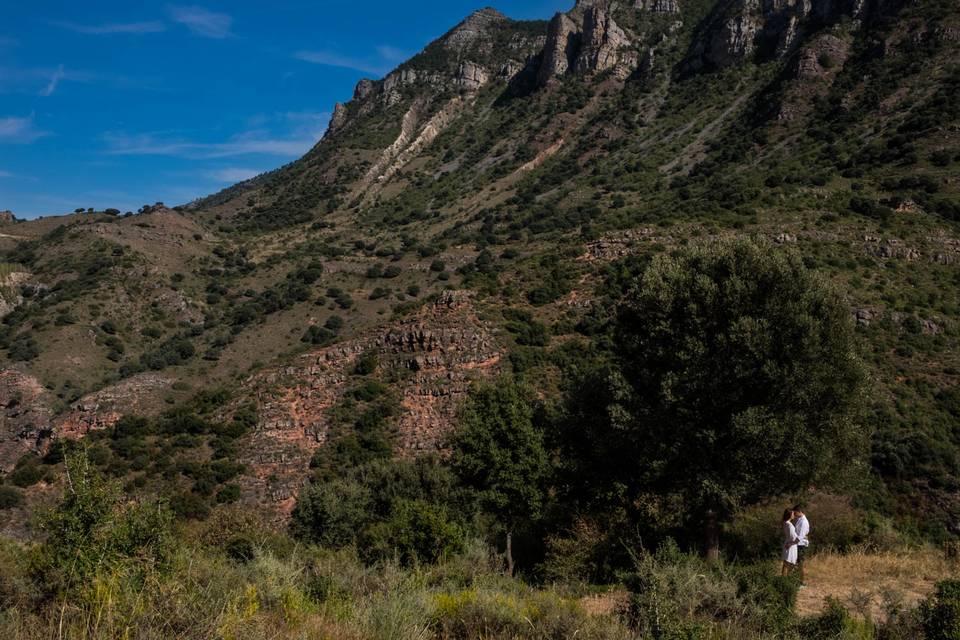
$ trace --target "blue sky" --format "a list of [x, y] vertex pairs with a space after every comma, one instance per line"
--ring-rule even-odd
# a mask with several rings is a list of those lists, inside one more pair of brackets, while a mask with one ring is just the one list
[[569, 9], [574, 0], [487, 0], [328, 2], [297, 0], [206, 2], [199, 4], [110, 0], [6, 2], [0, 24], [0, 210], [10, 209], [21, 218], [64, 213], [79, 207], [135, 209], [146, 203], [180, 204], [299, 157], [322, 135], [335, 102], [349, 99], [356, 81], [363, 77], [379, 77], [486, 3], [515, 18], [548, 18], [556, 11]]

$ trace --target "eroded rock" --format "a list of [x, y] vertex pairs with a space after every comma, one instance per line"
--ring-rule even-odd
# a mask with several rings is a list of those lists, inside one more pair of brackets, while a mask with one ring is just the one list
[[260, 418], [242, 455], [252, 471], [244, 484], [248, 500], [271, 502], [281, 516], [290, 513], [297, 493], [309, 474], [309, 462], [314, 452], [327, 443], [330, 436], [330, 409], [337, 405], [358, 379], [349, 375], [358, 358], [371, 351], [377, 355], [380, 369], [397, 381], [401, 410], [396, 426], [396, 443], [401, 456], [440, 451], [454, 423], [456, 409], [475, 379], [489, 376], [498, 369], [502, 352], [494, 336], [474, 312], [469, 294], [449, 291], [411, 319], [370, 332], [355, 339], [304, 355], [288, 366], [270, 369], [245, 382], [246, 397], [256, 400]]

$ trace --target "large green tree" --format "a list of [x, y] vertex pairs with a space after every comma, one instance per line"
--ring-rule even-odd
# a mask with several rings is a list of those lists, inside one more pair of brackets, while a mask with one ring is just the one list
[[[865, 373], [857, 354], [850, 310], [836, 289], [805, 266], [800, 254], [761, 240], [724, 240], [656, 258], [629, 290], [619, 308], [616, 324], [616, 367], [604, 372], [605, 378], [578, 407], [582, 417], [602, 426], [600, 436], [581, 438], [594, 459], [595, 476], [627, 489], [628, 497], [650, 492], [680, 497], [686, 510], [705, 523], [706, 551], [712, 557], [718, 552], [718, 523], [741, 506], [805, 488], [841, 465], [854, 462], [866, 438], [858, 414]], [[608, 402], [601, 411], [587, 416], [598, 400]]]
[[463, 484], [475, 492], [482, 508], [499, 519], [506, 527], [506, 556], [508, 572], [513, 572], [512, 538], [517, 525], [535, 521], [541, 516], [545, 498], [544, 487], [550, 468], [542, 432], [534, 423], [534, 411], [530, 392], [511, 377], [503, 376], [492, 384], [482, 385], [473, 390], [461, 410], [458, 428], [453, 437], [452, 466]]

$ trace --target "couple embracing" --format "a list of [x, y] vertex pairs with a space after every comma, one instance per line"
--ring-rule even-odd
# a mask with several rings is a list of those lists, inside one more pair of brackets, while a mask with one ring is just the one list
[[791, 509], [785, 510], [782, 522], [783, 547], [782, 552], [782, 575], [786, 576], [796, 572], [799, 578], [801, 588], [805, 587], [804, 582], [804, 562], [807, 549], [809, 545], [810, 524], [803, 510], [803, 505], [798, 504]]

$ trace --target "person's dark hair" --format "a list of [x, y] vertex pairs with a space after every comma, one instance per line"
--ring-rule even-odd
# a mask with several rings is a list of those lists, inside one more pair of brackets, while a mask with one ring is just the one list
[[786, 522], [792, 519], [793, 514], [793, 510], [791, 509], [786, 509], [783, 515], [782, 522]]
[[791, 511], [799, 512], [803, 512], [804, 510], [804, 505], [801, 503], [799, 503], [793, 507]]

